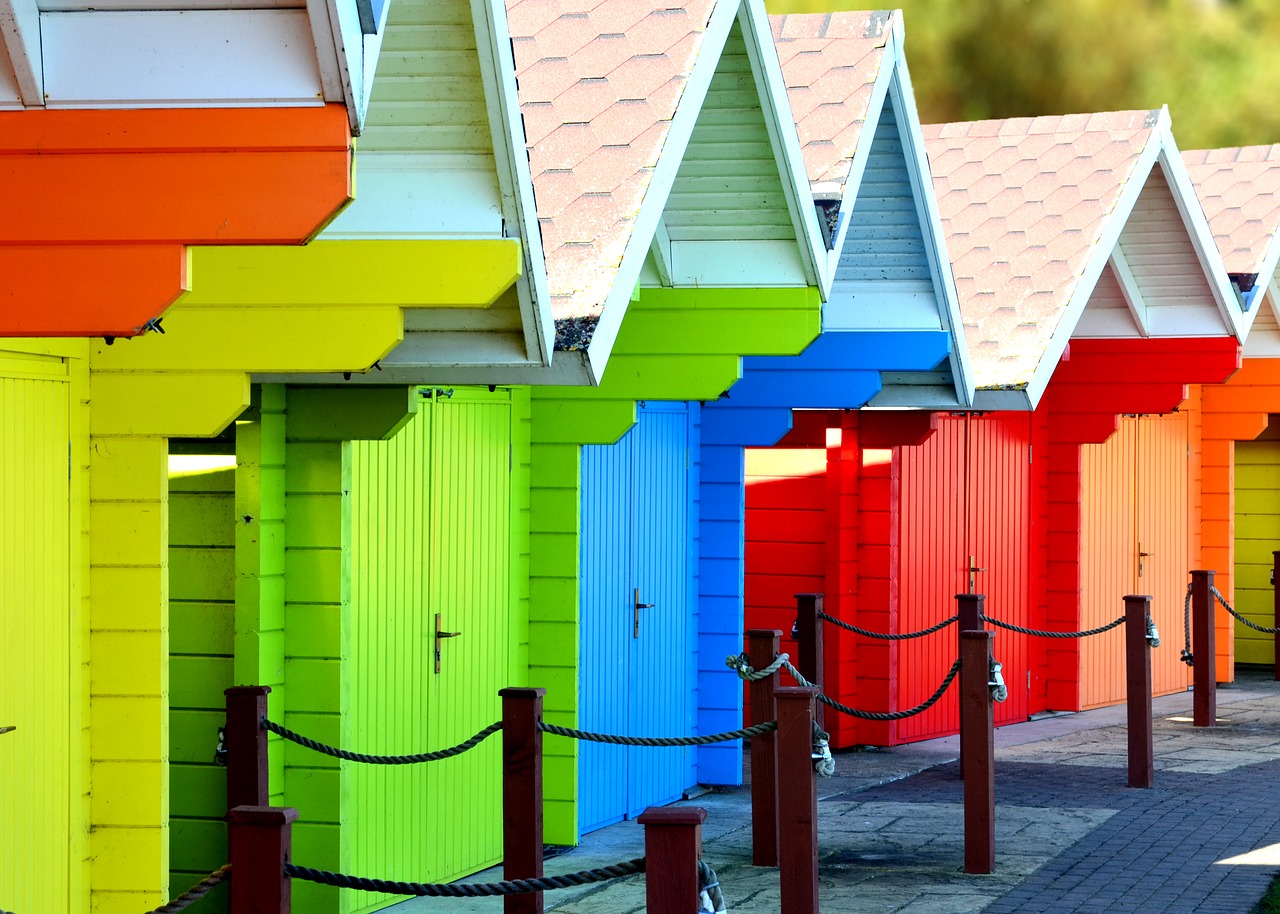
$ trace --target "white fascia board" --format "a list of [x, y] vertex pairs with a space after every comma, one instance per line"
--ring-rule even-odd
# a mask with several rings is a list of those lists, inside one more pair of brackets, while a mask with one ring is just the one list
[[[1268, 290], [1274, 290], [1277, 278], [1277, 267], [1280, 262], [1280, 226], [1278, 226], [1264, 255], [1258, 266], [1258, 272], [1254, 290], [1254, 298], [1250, 310], [1255, 313], [1260, 310], [1261, 300], [1266, 294]], [[1273, 302], [1275, 302], [1274, 291], [1271, 296]], [[1254, 318], [1250, 316], [1249, 323], [1251, 324]]]
[[544, 366], [551, 364], [555, 338], [555, 330], [545, 261], [515, 77], [515, 64], [504, 0], [471, 0], [472, 17], [502, 203], [504, 235], [520, 238], [523, 258], [520, 304], [529, 360]]
[[36, 0], [0, 0], [0, 36], [8, 55], [22, 103], [30, 108], [44, 105], [43, 63], [41, 45], [40, 15]]
[[739, 0], [719, 0], [709, 18], [700, 50], [673, 117], [646, 192], [632, 226], [632, 231], [588, 348], [588, 359], [592, 383], [600, 382], [652, 243], [670, 194], [739, 8]]
[[776, 47], [762, 0], [743, 0], [739, 9], [738, 18], [765, 122], [791, 216], [794, 231], [801, 247], [806, 281], [819, 289], [823, 300], [827, 296], [834, 271], [821, 231], [796, 127]]
[[1223, 321], [1224, 329], [1243, 342], [1257, 310], [1245, 313], [1229, 279], [1223, 260], [1184, 162], [1175, 142], [1166, 108], [1162, 110], [1158, 132], [1161, 142], [1159, 162], [1200, 263]]
[[1110, 264], [1139, 336], [1146, 338], [1150, 336], [1148, 324], [1148, 308], [1137, 281], [1119, 244], [1118, 243], [1111, 253]]
[[[1112, 253], [1118, 246], [1120, 236], [1153, 171], [1162, 149], [1162, 139], [1158, 125], [1153, 131], [1111, 213], [1107, 218], [1070, 300], [1026, 388], [1032, 408], [1039, 402], [1062, 356], [1103, 271], [1110, 262]], [[1167, 113], [1162, 113], [1162, 119], [1167, 119]]]
[[901, 141], [935, 287], [940, 299], [939, 316], [943, 329], [951, 333], [952, 345], [949, 359], [956, 388], [956, 396], [962, 405], [972, 405], [975, 392], [975, 382], [964, 332], [958, 293], [944, 232], [904, 49], [902, 17], [895, 15], [891, 37], [893, 79], [890, 87]]
[[1280, 325], [1280, 280], [1273, 275], [1266, 289], [1265, 297], [1276, 321]]
[[656, 229], [651, 247], [652, 263], [660, 285], [666, 287], [672, 287], [672, 244], [664, 221], [660, 221]]
[[345, 102], [346, 98], [342, 73], [343, 67], [333, 24], [337, 14], [331, 8], [331, 0], [307, 0], [306, 7], [316, 59], [319, 70], [324, 102]]
[[828, 282], [834, 282], [843, 248], [852, 219], [852, 215], [869, 158], [875, 132], [887, 99], [895, 68], [892, 57], [896, 52], [893, 47], [894, 42], [891, 35], [881, 60], [881, 65], [872, 88], [861, 136], [864, 141], [858, 143], [845, 181], [838, 213], [837, 232], [832, 249], [828, 254]]

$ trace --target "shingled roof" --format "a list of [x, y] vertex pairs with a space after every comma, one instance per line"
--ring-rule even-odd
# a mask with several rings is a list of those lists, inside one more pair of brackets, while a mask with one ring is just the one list
[[842, 196], [866, 121], [895, 15], [888, 10], [838, 13], [770, 16], [770, 21], [811, 185], [834, 185]]
[[541, 231], [559, 350], [584, 346], [612, 287], [678, 106], [698, 56], [716, 0], [665, 0], [661, 7], [629, 0], [568, 1], [564, 0], [506, 0], [515, 60], [520, 104]]
[[1159, 110], [982, 121], [926, 126], [924, 131], [978, 388], [1019, 388], [1030, 383], [1067, 311], [1093, 253], [1161, 119]]
[[1278, 145], [1187, 151], [1183, 156], [1228, 271], [1252, 288], [1254, 278], [1262, 271], [1280, 225], [1280, 143]]

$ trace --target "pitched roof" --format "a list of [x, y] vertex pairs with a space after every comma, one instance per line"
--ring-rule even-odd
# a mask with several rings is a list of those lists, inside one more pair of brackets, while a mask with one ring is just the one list
[[1229, 273], [1256, 276], [1260, 271], [1280, 224], [1280, 145], [1186, 151], [1183, 156]]
[[769, 17], [811, 185], [836, 183], [842, 195], [863, 129], [892, 28], [893, 11], [868, 11], [824, 14], [779, 15]]
[[557, 348], [578, 348], [587, 340], [612, 286], [679, 103], [699, 53], [715, 0], [665, 0], [659, 5], [628, 0], [506, 0], [520, 103], [557, 332]]
[[1016, 388], [1027, 386], [1049, 347], [1101, 235], [1160, 120], [1160, 110], [996, 120], [926, 126], [924, 132], [978, 388]]

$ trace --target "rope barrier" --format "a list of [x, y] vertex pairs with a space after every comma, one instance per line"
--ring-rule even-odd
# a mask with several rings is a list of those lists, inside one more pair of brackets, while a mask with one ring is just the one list
[[262, 722], [263, 728], [297, 744], [332, 757], [360, 763], [384, 765], [403, 765], [437, 761], [463, 754], [473, 748], [487, 738], [502, 729], [502, 721], [495, 722], [458, 745], [445, 749], [411, 755], [389, 756], [358, 753], [321, 743], [264, 718]]
[[768, 678], [780, 669], [789, 661], [789, 654], [785, 653], [779, 654], [771, 664], [757, 671], [750, 666], [749, 657], [745, 652], [737, 655], [730, 655], [725, 659], [726, 666], [736, 671], [744, 681], [758, 681]]
[[449, 897], [481, 897], [525, 894], [602, 882], [644, 872], [646, 863], [643, 857], [621, 863], [573, 873], [491, 883], [415, 883], [354, 876], [285, 863], [283, 872], [291, 878], [342, 888], [356, 889], [408, 896]]
[[733, 731], [701, 736], [677, 737], [638, 737], [599, 733], [560, 726], [539, 721], [537, 726], [541, 731], [569, 738], [616, 745], [662, 747], [677, 747], [703, 745], [730, 741], [753, 736], [777, 730], [777, 721], [772, 721]]
[[1262, 633], [1273, 634], [1280, 632], [1280, 629], [1273, 627], [1266, 627], [1258, 625], [1241, 615], [1230, 606], [1223, 595], [1215, 586], [1211, 591], [1216, 600], [1226, 609], [1231, 616], [1248, 627]]
[[876, 632], [860, 628], [823, 612], [819, 610], [818, 617], [848, 631], [867, 637], [883, 640], [905, 640], [923, 637], [941, 630], [958, 621], [958, 615], [954, 615], [934, 625], [919, 631], [904, 633], [886, 633]]
[[227, 864], [214, 871], [181, 895], [171, 900], [167, 903], [146, 914], [175, 914], [184, 910], [205, 896], [215, 887], [230, 878], [231, 865]]
[[1033, 629], [1020, 626], [999, 620], [982, 613], [980, 619], [998, 627], [1026, 635], [1061, 639], [1091, 637], [1111, 630], [1126, 622], [1126, 617], [1122, 615], [1111, 622], [1099, 627], [1083, 631], [1063, 632]]
[[1184, 627], [1185, 643], [1180, 658], [1187, 666], [1194, 666], [1194, 659], [1191, 648], [1191, 609], [1193, 585], [1188, 584], [1184, 602]]
[[[855, 709], [841, 703], [819, 692], [817, 698], [824, 704], [844, 714], [861, 719], [877, 721], [892, 721], [904, 719], [924, 712], [938, 702], [950, 686], [960, 671], [961, 661], [957, 659], [936, 691], [922, 703], [910, 709], [894, 712], [872, 712]], [[810, 682], [792, 666], [788, 662], [784, 667], [801, 686], [816, 688], [814, 684]]]

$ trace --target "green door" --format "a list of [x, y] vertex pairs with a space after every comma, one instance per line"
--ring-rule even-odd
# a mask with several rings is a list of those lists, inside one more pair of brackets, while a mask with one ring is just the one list
[[[349, 742], [363, 751], [388, 754], [412, 753], [454, 745], [501, 717], [498, 690], [509, 684], [512, 535], [512, 452], [513, 406], [508, 390], [423, 391], [420, 413], [390, 441], [352, 443], [348, 459], [348, 657], [344, 680], [350, 712], [343, 726]], [[445, 881], [495, 863], [501, 856], [501, 740], [495, 736], [463, 756], [434, 763], [394, 767], [342, 764], [351, 814], [342, 857], [355, 873], [418, 881]], [[364, 909], [386, 898], [353, 891], [350, 910]], [[438, 639], [437, 630], [459, 635]]]

